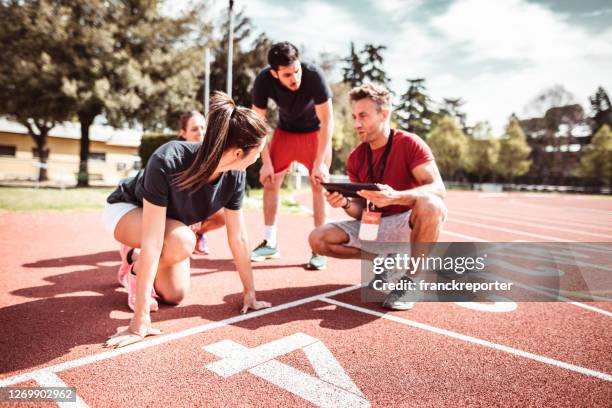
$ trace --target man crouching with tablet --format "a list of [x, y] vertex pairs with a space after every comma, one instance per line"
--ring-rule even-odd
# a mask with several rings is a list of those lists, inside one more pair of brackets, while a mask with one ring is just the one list
[[[347, 161], [347, 172], [351, 182], [379, 184], [380, 191], [358, 191], [360, 198], [347, 198], [336, 192], [326, 194], [327, 201], [334, 208], [343, 208], [354, 220], [329, 223], [313, 230], [308, 239], [314, 253], [338, 258], [351, 259], [361, 259], [362, 241], [427, 243], [436, 242], [447, 212], [443, 199], [446, 191], [431, 150], [419, 136], [397, 129], [391, 129], [390, 124], [391, 109], [390, 92], [382, 86], [374, 84], [353, 88], [349, 93], [355, 126], [361, 142], [350, 154]], [[403, 292], [398, 290], [390, 293], [382, 305], [388, 309], [402, 310], [410, 309], [414, 303], [402, 298]], [[366, 225], [359, 233], [362, 222]]]

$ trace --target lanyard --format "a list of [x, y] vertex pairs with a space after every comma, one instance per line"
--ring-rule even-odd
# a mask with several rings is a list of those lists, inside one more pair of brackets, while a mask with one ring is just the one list
[[373, 156], [372, 150], [370, 145], [367, 146], [368, 172], [371, 183], [375, 183], [382, 182], [386, 166], [388, 156], [391, 149], [392, 142], [393, 138], [393, 131], [391, 130], [386, 144], [385, 149], [381, 158], [380, 171], [380, 175], [377, 180], [374, 178], [373, 161], [372, 154]]

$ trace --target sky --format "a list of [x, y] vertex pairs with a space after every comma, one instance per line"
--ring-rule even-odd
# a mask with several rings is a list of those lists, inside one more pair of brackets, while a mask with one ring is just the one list
[[[265, 0], [234, 0], [235, 10], [242, 10], [254, 22], [256, 33], [263, 32], [274, 41], [291, 41], [303, 51], [303, 61], [315, 61], [323, 51], [341, 58], [348, 56], [352, 40], [359, 50], [367, 43], [388, 46], [383, 53], [385, 70], [391, 78], [390, 88], [398, 95], [406, 91], [406, 78], [425, 78], [427, 90], [433, 99], [439, 101], [443, 98], [463, 98], [469, 124], [485, 120], [491, 123], [494, 133], [501, 134], [510, 114], [515, 113], [523, 118], [527, 114], [525, 108], [541, 91], [556, 85], [562, 85], [589, 111], [588, 98], [601, 85], [612, 95], [612, 2], [605, 0], [342, 0], [333, 1], [313, 0], [292, 1]], [[228, 0], [205, 1], [209, 18], [218, 25], [223, 18]], [[333, 82], [341, 79], [341, 62], [329, 80]]]

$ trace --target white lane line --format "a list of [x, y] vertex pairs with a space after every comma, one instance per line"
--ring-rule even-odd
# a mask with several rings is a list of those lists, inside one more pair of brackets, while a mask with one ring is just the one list
[[486, 347], [511, 354], [554, 366], [589, 376], [612, 382], [612, 375], [583, 367], [550, 358], [527, 352], [522, 350], [470, 336], [422, 323], [392, 315], [387, 314], [342, 302], [329, 298], [320, 299], [325, 302], [359, 312], [375, 316], [392, 321], [445, 336]]
[[[56, 387], [69, 388], [56, 374], [48, 371], [42, 370], [33, 375], [33, 379], [42, 387]], [[88, 408], [88, 405], [76, 394], [76, 402], [54, 402], [61, 408]]]
[[457, 219], [449, 216], [447, 222], [467, 225], [474, 226], [481, 228], [504, 232], [510, 233], [516, 235], [530, 236], [530, 237], [552, 241], [561, 242], [571, 242], [566, 239], [562, 239], [555, 237], [539, 234], [525, 232], [518, 230], [500, 227], [479, 223], [461, 220], [457, 220]]
[[499, 221], [497, 222], [512, 224], [530, 227], [534, 227], [551, 230], [581, 235], [587, 235], [612, 240], [612, 234], [603, 234], [591, 232], [582, 231], [578, 231], [575, 229], [564, 228], [539, 224], [530, 223], [516, 220], [507, 219], [503, 220], [496, 216], [491, 216], [476, 214], [467, 213], [462, 211], [453, 210], [452, 213], [461, 215], [461, 216], [474, 218], [488, 220]]
[[324, 297], [337, 295], [359, 289], [362, 285], [359, 284], [339, 289], [329, 292], [312, 296], [283, 304], [242, 315], [236, 316], [219, 321], [205, 324], [177, 332], [159, 336], [121, 348], [112, 350], [73, 360], [6, 378], [0, 379], [0, 387], [4, 387], [30, 380], [40, 373], [45, 372], [49, 372], [56, 373], [90, 364], [148, 348], [208, 331], [255, 318], [291, 308], [315, 301], [317, 301]]
[[[612, 217], [612, 211], [596, 209], [585, 208], [573, 207], [562, 207], [554, 207], [564, 211], [568, 210], [581, 213], [590, 212], [604, 216], [608, 216]], [[525, 206], [534, 207], [550, 210], [550, 206], [545, 206], [534, 204], [520, 202], [515, 199], [509, 201], [513, 204]]]
[[[250, 373], [276, 385], [281, 388], [305, 399], [320, 407], [369, 407], [370, 403], [365, 399], [363, 394], [346, 373], [333, 355], [321, 341], [302, 333], [296, 333], [291, 335], [254, 348], [248, 348], [228, 339], [204, 347], [205, 351], [212, 353], [222, 359], [206, 366], [206, 368], [225, 378], [246, 370]], [[316, 374], [316, 377], [298, 370], [275, 359], [276, 358], [299, 349], [304, 352]]]
[[330, 407], [362, 408], [370, 407], [370, 403], [362, 397], [311, 376], [292, 367], [275, 360], [271, 360], [263, 364], [250, 369], [249, 372], [272, 383], [285, 390], [290, 389], [295, 394], [301, 397], [319, 407]]
[[[503, 277], [488, 273], [480, 273], [477, 275], [490, 281], [511, 282], [516, 286], [532, 292], [537, 293], [555, 300], [557, 299], [565, 303], [604, 315], [612, 317], [612, 313], [602, 309], [584, 303], [578, 302], [563, 296], [559, 293], [553, 292], [547, 290], [539, 289], [535, 287], [516, 282]], [[603, 301], [608, 301], [608, 299], [604, 297]]]
[[442, 229], [441, 234], [442, 235], [446, 234], [449, 235], [464, 239], [467, 239], [474, 242], [489, 242], [480, 238], [455, 232], [449, 231], [446, 229]]
[[222, 341], [211, 345], [205, 346], [204, 350], [223, 358], [215, 362], [208, 364], [206, 368], [223, 377], [229, 377], [238, 373], [252, 368], [281, 356], [315, 343], [320, 340], [302, 333], [296, 333], [290, 336], [273, 341], [252, 349], [240, 346], [229, 340]]
[[612, 312], [607, 311], [588, 304], [572, 301], [570, 302], [566, 302], [575, 306], [598, 313], [611, 317], [612, 317]]
[[548, 215], [540, 217], [534, 216], [530, 216], [517, 212], [501, 210], [497, 213], [479, 212], [473, 212], [468, 210], [462, 209], [463, 212], [475, 215], [483, 215], [495, 217], [499, 219], [520, 219], [526, 221], [530, 221], [538, 223], [546, 223], [557, 226], [559, 225], [568, 226], [573, 226], [581, 228], [589, 228], [612, 232], [612, 228], [599, 225], [595, 225], [587, 222], [579, 222], [571, 221], [566, 218], [551, 217]]

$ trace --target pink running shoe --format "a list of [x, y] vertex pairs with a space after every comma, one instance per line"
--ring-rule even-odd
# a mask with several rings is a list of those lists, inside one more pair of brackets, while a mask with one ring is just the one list
[[194, 251], [194, 253], [198, 254], [202, 254], [206, 255], [210, 254], [210, 251], [208, 247], [206, 242], [205, 235], [201, 234], [196, 234], [196, 245]]
[[[132, 274], [133, 273], [128, 273], [126, 279], [128, 284], [127, 288], [128, 292], [128, 304], [129, 308], [133, 311], [135, 310], [136, 286], [136, 275]], [[159, 307], [158, 303], [156, 299], [157, 296], [153, 288], [151, 294], [149, 298], [149, 304], [150, 312], [154, 312], [158, 311]]]
[[127, 288], [127, 276], [130, 272], [131, 264], [128, 263], [127, 256], [129, 252], [132, 248], [126, 245], [121, 244], [119, 250], [121, 258], [121, 264], [117, 272], [117, 277], [119, 284], [126, 288]]

